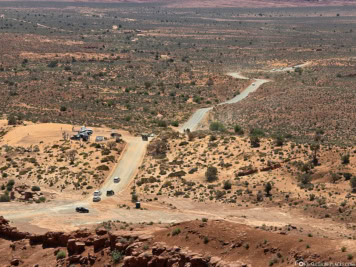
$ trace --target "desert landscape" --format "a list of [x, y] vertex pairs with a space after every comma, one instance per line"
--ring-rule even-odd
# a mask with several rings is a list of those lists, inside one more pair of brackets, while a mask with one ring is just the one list
[[187, 267], [334, 266], [356, 266], [356, 35], [356, 2], [347, 0], [303, 1], [285, 0], [225, 1], [99, 1], [0, 1], [0, 217], [0, 266], [78, 266]]

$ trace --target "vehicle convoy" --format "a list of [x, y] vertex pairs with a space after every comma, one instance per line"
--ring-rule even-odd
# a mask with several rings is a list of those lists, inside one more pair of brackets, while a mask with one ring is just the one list
[[89, 213], [89, 210], [87, 208], [81, 207], [76, 207], [76, 212], [81, 213]]
[[106, 195], [107, 196], [112, 196], [116, 193], [112, 190], [107, 190]]
[[114, 177], [114, 180], [113, 178], [114, 183], [119, 183], [120, 182], [120, 178], [118, 177]]

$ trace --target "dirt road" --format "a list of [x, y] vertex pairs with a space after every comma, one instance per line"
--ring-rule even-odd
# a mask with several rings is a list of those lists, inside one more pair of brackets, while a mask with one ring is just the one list
[[[0, 208], [0, 214], [24, 230], [41, 232], [47, 230], [72, 230], [90, 224], [98, 223], [109, 220], [118, 220], [130, 222], [175, 222], [205, 217], [220, 219], [227, 219], [231, 221], [244, 222], [248, 224], [259, 225], [266, 223], [282, 225], [291, 223], [303, 225], [310, 225], [302, 218], [297, 218], [286, 212], [281, 215], [281, 211], [272, 208], [260, 210], [244, 209], [237, 207], [223, 206], [216, 203], [197, 203], [190, 200], [174, 198], [155, 204], [143, 203], [144, 210], [128, 208], [119, 208], [118, 204], [123, 196], [122, 192], [126, 189], [126, 195], [128, 194], [127, 189], [143, 159], [148, 142], [144, 142], [140, 138], [125, 134], [122, 138], [127, 142], [127, 146], [115, 168], [101, 188], [103, 193], [101, 202], [92, 203], [92, 195], [80, 201], [73, 201], [66, 199], [41, 204], [13, 203], [1, 203]], [[180, 129], [180, 132], [187, 128], [194, 131], [204, 117], [213, 107], [197, 110], [192, 116]], [[232, 99], [218, 105], [235, 103], [244, 99], [268, 80], [255, 80], [243, 92]], [[74, 208], [79, 206], [90, 208], [90, 214], [77, 214]], [[314, 227], [327, 231], [331, 226], [323, 222]], [[116, 194], [112, 197], [105, 197], [106, 190], [114, 190]], [[345, 226], [341, 225], [333, 226], [340, 232], [345, 231]], [[120, 184], [112, 182], [115, 175], [121, 178]], [[171, 206], [166, 206], [167, 202], [171, 202]]]

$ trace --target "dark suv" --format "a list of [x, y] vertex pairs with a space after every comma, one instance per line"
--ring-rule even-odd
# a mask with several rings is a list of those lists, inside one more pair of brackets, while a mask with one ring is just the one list
[[107, 196], [113, 196], [115, 194], [113, 190], [108, 190], [106, 193]]
[[89, 210], [83, 207], [76, 207], [76, 212], [83, 213], [89, 213]]

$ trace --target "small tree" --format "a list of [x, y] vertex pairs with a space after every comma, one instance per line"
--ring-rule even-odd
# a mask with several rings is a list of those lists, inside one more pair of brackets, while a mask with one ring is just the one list
[[117, 147], [115, 146], [117, 145], [115, 141], [111, 141], [107, 143], [107, 148], [108, 146], [109, 150], [112, 150]]
[[310, 184], [311, 180], [311, 175], [307, 173], [303, 174], [302, 174], [299, 179], [300, 179], [301, 184], [306, 185]]
[[11, 114], [8, 118], [8, 125], [16, 125], [17, 124], [17, 120], [16, 116], [12, 115]]
[[350, 163], [350, 155], [348, 154], [344, 155], [341, 157], [342, 164], [344, 164], [345, 165]]
[[223, 188], [223, 189], [228, 190], [230, 190], [232, 186], [232, 185], [231, 181], [228, 180], [224, 181]]
[[250, 139], [251, 147], [255, 148], [260, 147], [260, 139], [256, 136], [251, 136]]
[[225, 130], [225, 126], [220, 122], [212, 122], [209, 127], [210, 130], [213, 131], [219, 131], [221, 132]]
[[77, 153], [77, 151], [73, 149], [74, 150], [69, 150], [66, 155], [68, 156], [66, 157], [70, 160], [70, 164], [73, 164]]
[[265, 185], [265, 191], [267, 196], [270, 196], [270, 191], [272, 190], [272, 186], [270, 182], [266, 182], [268, 183]]
[[277, 146], [283, 146], [284, 145], [284, 141], [285, 141], [283, 136], [281, 135], [279, 135], [277, 136], [275, 141]]
[[218, 179], [217, 174], [217, 168], [212, 166], [209, 166], [207, 169], [206, 173], [205, 174], [206, 179], [208, 182], [212, 182]]
[[235, 125], [234, 128], [234, 132], [239, 135], [243, 135], [244, 134], [244, 130], [238, 125]]

